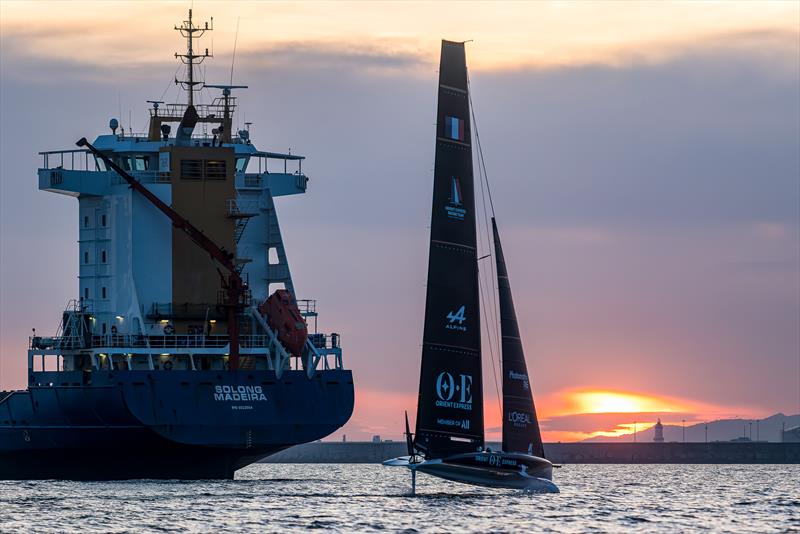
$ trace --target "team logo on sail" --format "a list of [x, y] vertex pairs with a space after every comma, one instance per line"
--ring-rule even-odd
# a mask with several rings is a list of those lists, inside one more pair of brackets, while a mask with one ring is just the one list
[[457, 427], [463, 430], [470, 430], [470, 420], [468, 419], [461, 420], [453, 419], [448, 419], [438, 418], [436, 421], [437, 424], [442, 426]]
[[522, 385], [525, 390], [529, 390], [529, 380], [527, 374], [523, 373], [519, 373], [509, 369], [509, 378], [512, 380], [522, 381]]
[[510, 411], [508, 413], [508, 422], [512, 423], [516, 427], [523, 428], [532, 423], [530, 414], [526, 412]]
[[449, 218], [460, 221], [463, 221], [467, 210], [463, 207], [460, 181], [457, 177], [453, 176], [451, 178], [450, 195], [448, 203], [445, 206], [445, 210]]
[[436, 392], [438, 399], [436, 402], [436, 407], [447, 408], [452, 408], [472, 411], [472, 394], [471, 390], [472, 382], [472, 375], [459, 374], [457, 381], [451, 373], [445, 371], [440, 373], [437, 377], [436, 382]]
[[452, 311], [448, 312], [446, 318], [448, 322], [444, 329], [453, 330], [457, 330], [465, 332], [467, 331], [467, 327], [462, 324], [466, 321], [465, 312], [465, 305], [462, 305], [459, 309], [454, 312]]

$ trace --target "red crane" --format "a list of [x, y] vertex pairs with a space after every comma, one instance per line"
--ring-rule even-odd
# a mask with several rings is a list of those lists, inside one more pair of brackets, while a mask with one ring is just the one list
[[140, 193], [163, 213], [170, 218], [174, 227], [182, 231], [199, 247], [210, 254], [211, 258], [221, 265], [227, 272], [227, 278], [220, 270], [220, 276], [224, 294], [223, 305], [227, 310], [227, 329], [230, 343], [229, 366], [231, 370], [237, 370], [239, 362], [239, 326], [238, 319], [239, 315], [246, 305], [246, 292], [244, 283], [234, 263], [234, 254], [216, 244], [203, 233], [134, 178], [91, 144], [85, 138], [81, 138], [76, 144], [80, 147], [85, 147], [97, 157], [104, 161], [107, 166], [121, 176], [132, 188]]

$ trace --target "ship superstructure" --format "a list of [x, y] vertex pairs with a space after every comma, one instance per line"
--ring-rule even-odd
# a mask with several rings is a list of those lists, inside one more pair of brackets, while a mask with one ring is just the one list
[[[196, 26], [190, 17], [176, 28], [187, 41], [186, 54], [176, 54], [187, 66], [185, 80], [178, 81], [188, 92], [187, 103], [151, 102], [148, 133], [139, 135], [123, 131], [115, 118], [109, 122], [110, 131], [80, 148], [42, 152], [43, 165], [38, 172], [40, 189], [78, 198], [79, 268], [77, 296], [64, 312], [56, 336], [31, 336], [28, 353], [29, 389], [0, 395], [0, 478], [30, 478], [231, 477], [235, 469], [286, 446], [322, 438], [346, 423], [353, 410], [352, 374], [344, 369], [338, 334], [307, 333], [307, 320], [317, 317], [315, 300], [297, 300], [276, 211], [275, 197], [306, 193], [308, 178], [302, 170], [303, 156], [258, 150], [251, 142], [249, 128], [233, 132], [236, 95], [244, 86], [203, 84], [195, 78], [194, 67], [209, 55], [195, 53], [195, 40], [214, 25]], [[112, 470], [41, 463], [41, 455], [69, 448], [74, 455], [100, 456], [133, 448], [134, 461]], [[218, 93], [209, 104], [194, 104], [194, 95], [200, 88]]]

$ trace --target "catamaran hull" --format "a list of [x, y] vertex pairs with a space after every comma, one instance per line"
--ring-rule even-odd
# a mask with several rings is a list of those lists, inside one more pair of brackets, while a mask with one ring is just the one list
[[478, 453], [474, 454], [462, 454], [443, 459], [426, 460], [419, 462], [411, 462], [408, 456], [384, 461], [385, 466], [403, 466], [415, 471], [451, 481], [480, 486], [497, 488], [518, 489], [537, 492], [558, 493], [559, 489], [552, 481], [553, 466], [548, 460], [528, 455], [518, 454], [505, 454]]
[[164, 479], [232, 479], [235, 471], [264, 457], [294, 445], [321, 439], [344, 425], [352, 414], [354, 397], [351, 371], [333, 370], [318, 371], [310, 380], [303, 371], [285, 371], [279, 380], [273, 371], [176, 371], [129, 371], [84, 373], [67, 371], [32, 373], [32, 387], [0, 398], [0, 479], [59, 479], [112, 480], [141, 478]]

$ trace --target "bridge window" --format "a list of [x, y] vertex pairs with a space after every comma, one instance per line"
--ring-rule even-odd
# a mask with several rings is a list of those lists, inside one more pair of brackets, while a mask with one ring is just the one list
[[226, 160], [205, 160], [205, 176], [207, 180], [225, 180], [227, 172]]
[[202, 180], [203, 171], [202, 160], [195, 160], [185, 159], [180, 161], [180, 168], [181, 172], [180, 177], [184, 180]]
[[248, 160], [248, 158], [244, 157], [238, 157], [240, 158], [236, 158], [236, 171], [239, 172], [244, 172], [247, 166]]
[[143, 171], [148, 170], [149, 166], [149, 160], [148, 156], [136, 156], [132, 158], [133, 162], [133, 166], [135, 170], [139, 171]]

